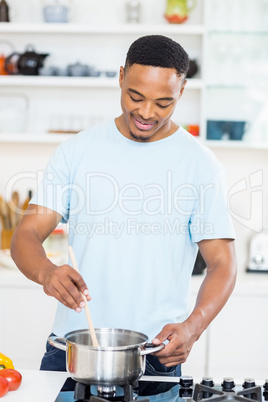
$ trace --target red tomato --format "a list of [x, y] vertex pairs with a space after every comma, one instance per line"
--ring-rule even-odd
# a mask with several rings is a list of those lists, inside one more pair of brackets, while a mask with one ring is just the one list
[[9, 391], [13, 391], [18, 389], [20, 385], [22, 380], [22, 376], [21, 375], [17, 370], [13, 369], [4, 369], [0, 371], [0, 377], [4, 378], [7, 380], [9, 388]]
[[3, 377], [0, 377], [0, 398], [7, 394], [7, 393], [9, 389], [9, 384], [7, 380]]

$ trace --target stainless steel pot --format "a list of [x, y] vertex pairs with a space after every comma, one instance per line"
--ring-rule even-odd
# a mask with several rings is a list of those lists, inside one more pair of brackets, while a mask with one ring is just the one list
[[55, 347], [60, 349], [66, 351], [66, 367], [68, 372], [73, 379], [84, 384], [113, 385], [122, 385], [133, 382], [141, 377], [145, 370], [145, 355], [157, 352], [164, 348], [164, 343], [158, 346], [148, 343], [148, 337], [141, 333], [129, 330], [101, 328], [95, 330], [100, 347], [93, 347], [89, 330], [78, 330], [67, 333], [63, 339], [55, 336], [48, 337], [48, 342]]

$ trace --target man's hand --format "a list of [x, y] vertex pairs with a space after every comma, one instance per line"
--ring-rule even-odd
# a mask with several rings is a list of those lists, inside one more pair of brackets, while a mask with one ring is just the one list
[[89, 302], [91, 298], [88, 291], [87, 286], [82, 277], [77, 271], [68, 265], [57, 266], [50, 264], [44, 271], [44, 275], [41, 282], [43, 286], [44, 291], [47, 295], [55, 297], [59, 301], [69, 308], [73, 309], [77, 312], [81, 312], [81, 308], [85, 307], [85, 303], [81, 294], [82, 292], [86, 297]]
[[155, 353], [161, 363], [167, 367], [171, 367], [185, 362], [187, 359], [193, 345], [196, 339], [193, 338], [192, 333], [186, 321], [182, 323], [173, 324], [169, 324], [165, 325], [160, 333], [153, 339], [152, 343], [157, 345], [166, 341], [167, 340], [169, 341], [163, 350], [159, 352]]

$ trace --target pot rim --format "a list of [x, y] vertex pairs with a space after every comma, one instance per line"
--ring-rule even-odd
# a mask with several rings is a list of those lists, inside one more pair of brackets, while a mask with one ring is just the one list
[[89, 329], [84, 329], [76, 330], [69, 332], [65, 334], [64, 338], [66, 342], [67, 343], [74, 346], [79, 346], [79, 348], [81, 348], [93, 350], [112, 351], [125, 351], [131, 349], [135, 349], [139, 347], [141, 348], [145, 346], [145, 345], [148, 341], [148, 336], [140, 332], [135, 331], [126, 329], [112, 328], [95, 328], [96, 335], [98, 335], [98, 333], [108, 332], [115, 333], [123, 333], [132, 334], [143, 337], [144, 341], [139, 343], [130, 345], [122, 346], [106, 346], [108, 347], [100, 346], [84, 345], [69, 340], [68, 337], [69, 337], [76, 334], [83, 333], [90, 333]]

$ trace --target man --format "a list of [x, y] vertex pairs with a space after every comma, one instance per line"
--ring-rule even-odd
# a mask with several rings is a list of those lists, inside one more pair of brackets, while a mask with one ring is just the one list
[[[187, 54], [179, 44], [164, 36], [154, 35], [140, 38], [131, 45], [126, 58], [125, 66], [120, 68], [121, 107], [123, 114], [109, 123], [83, 132], [59, 146], [49, 163], [44, 175], [44, 179], [14, 235], [12, 243], [12, 256], [21, 271], [30, 279], [42, 285], [46, 293], [57, 298], [59, 303], [53, 330], [56, 335], [63, 336], [70, 331], [87, 327], [85, 314], [78, 314], [85, 305], [80, 292], [85, 294], [89, 302], [95, 327], [123, 328], [143, 332], [156, 344], [166, 342], [165, 348], [154, 356], [147, 356], [146, 375], [166, 372], [170, 375], [180, 375], [180, 364], [185, 362], [194, 343], [223, 307], [232, 292], [235, 283], [236, 271], [233, 230], [226, 204], [222, 168], [212, 153], [186, 131], [170, 119], [185, 88], [189, 60]], [[77, 258], [80, 275], [69, 265], [55, 266], [46, 256], [42, 243], [61, 220], [69, 223], [69, 241]], [[198, 246], [207, 264], [207, 272], [199, 292], [194, 310], [189, 316], [188, 307], [189, 286]], [[49, 346], [42, 362], [41, 369], [65, 370], [64, 352]]]

